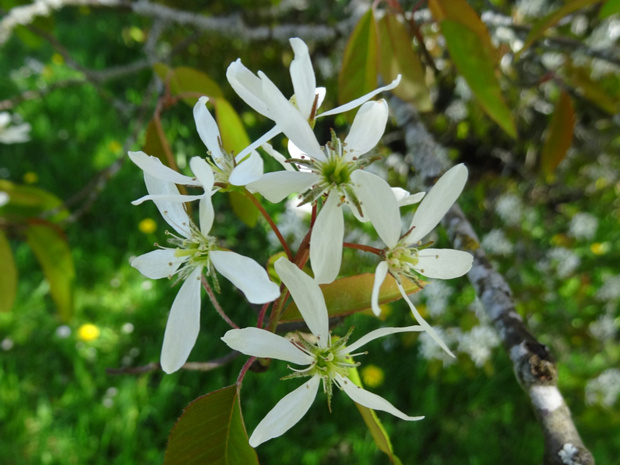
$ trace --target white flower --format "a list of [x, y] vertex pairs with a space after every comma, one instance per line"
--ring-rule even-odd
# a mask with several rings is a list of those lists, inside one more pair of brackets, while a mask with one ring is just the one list
[[282, 132], [287, 133], [285, 128], [304, 120], [303, 124], [310, 132], [316, 118], [342, 113], [360, 106], [381, 92], [392, 89], [400, 83], [400, 75], [389, 85], [379, 88], [363, 96], [348, 103], [318, 115], [317, 112], [325, 97], [325, 88], [316, 86], [316, 80], [307, 45], [299, 38], [289, 39], [295, 55], [290, 66], [290, 73], [295, 95], [291, 98], [293, 111], [299, 116], [292, 121], [283, 120], [272, 106], [273, 101], [269, 94], [276, 91], [282, 99], [286, 99], [283, 95], [266, 75], [260, 71], [257, 76], [246, 68], [239, 59], [232, 63], [227, 70], [227, 79], [235, 91], [248, 105], [261, 114], [276, 122], [275, 127], [251, 145], [254, 149]]
[[27, 142], [31, 139], [29, 135], [31, 128], [30, 124], [24, 123], [8, 127], [11, 122], [11, 115], [7, 112], [0, 112], [0, 143], [9, 144]]
[[396, 197], [388, 183], [380, 177], [361, 169], [374, 160], [365, 154], [377, 144], [384, 132], [388, 116], [387, 103], [383, 100], [364, 103], [358, 112], [344, 143], [335, 137], [322, 150], [312, 131], [298, 111], [274, 87], [271, 101], [277, 124], [282, 123], [283, 130], [293, 143], [289, 148], [295, 151], [292, 162], [304, 167], [308, 171], [283, 171], [268, 173], [247, 187], [255, 190], [272, 202], [278, 202], [294, 192], [299, 192], [305, 203], [312, 203], [322, 196], [327, 197], [313, 227], [310, 243], [310, 259], [313, 271], [319, 284], [332, 282], [338, 275], [341, 263], [344, 232], [343, 205], [348, 205], [356, 216], [368, 218], [384, 241], [398, 240], [399, 232], [388, 232], [385, 225], [399, 220], [399, 210]]
[[577, 239], [590, 240], [595, 236], [598, 228], [598, 219], [594, 215], [587, 213], [576, 213], [570, 221], [569, 230], [569, 234]]
[[350, 334], [334, 342], [329, 331], [329, 319], [324, 297], [316, 281], [310, 277], [285, 258], [280, 258], [275, 264], [276, 271], [290, 292], [315, 340], [310, 342], [302, 338], [289, 340], [268, 331], [257, 328], [234, 329], [227, 332], [222, 340], [233, 349], [250, 356], [279, 359], [303, 367], [299, 369], [290, 367], [294, 373], [285, 378], [310, 377], [308, 381], [281, 399], [259, 424], [250, 438], [250, 445], [255, 447], [268, 440], [282, 435], [298, 422], [307, 412], [316, 396], [321, 379], [330, 403], [333, 383], [344, 392], [355, 402], [371, 409], [385, 411], [404, 420], [410, 421], [419, 420], [424, 417], [412, 417], [405, 414], [381, 397], [357, 386], [348, 378], [348, 370], [358, 365], [351, 358], [359, 354], [352, 353], [374, 339], [393, 333], [413, 331], [421, 331], [422, 327], [416, 326], [397, 328], [383, 328], [370, 332], [351, 345], [346, 346]]
[[[250, 302], [258, 304], [266, 303], [276, 299], [280, 294], [278, 285], [270, 281], [264, 268], [250, 258], [219, 248], [215, 238], [209, 235], [214, 219], [214, 214], [210, 195], [201, 196], [199, 207], [199, 227], [195, 225], [186, 212], [183, 203], [178, 201], [181, 196], [173, 182], [163, 181], [145, 173], [145, 181], [150, 195], [163, 217], [178, 235], [167, 233], [172, 237], [168, 240], [175, 247], [171, 248], [161, 248], [135, 258], [131, 261], [131, 265], [136, 268], [144, 275], [152, 279], [169, 278], [176, 274], [184, 281], [172, 305], [165, 332], [161, 357], [161, 365], [164, 372], [171, 373], [179, 369], [186, 361], [196, 341], [200, 325], [200, 293], [203, 268], [213, 280], [217, 289], [216, 270], [242, 291]], [[201, 171], [196, 167], [203, 164], [201, 174], [207, 174], [209, 168], [205, 161], [195, 157], [192, 161], [194, 172]], [[211, 192], [213, 181], [213, 175], [209, 178], [203, 175], [202, 180], [206, 192]]]
[[428, 244], [422, 244], [421, 240], [433, 230], [459, 196], [467, 180], [467, 169], [462, 163], [451, 169], [443, 175], [424, 198], [414, 215], [409, 230], [399, 239], [401, 223], [398, 214], [383, 225], [385, 232], [380, 235], [387, 246], [384, 253], [385, 260], [379, 263], [375, 272], [375, 279], [372, 294], [372, 307], [375, 314], [379, 315], [381, 311], [378, 304], [380, 288], [388, 272], [396, 279], [397, 285], [404, 299], [409, 306], [415, 318], [446, 352], [453, 355], [428, 323], [424, 320], [407, 295], [402, 285], [402, 278], [416, 279], [417, 274], [434, 279], [450, 279], [462, 276], [470, 270], [474, 257], [466, 252], [450, 249], [442, 249], [428, 248]]

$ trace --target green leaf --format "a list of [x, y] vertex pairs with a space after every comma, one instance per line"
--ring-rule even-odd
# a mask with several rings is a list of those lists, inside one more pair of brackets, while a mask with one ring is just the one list
[[160, 133], [157, 129], [157, 125], [155, 119], [151, 119], [147, 127], [145, 140], [143, 150], [146, 154], [157, 157], [164, 165], [169, 166], [168, 158], [166, 155], [166, 149], [167, 141], [162, 140]]
[[[338, 279], [332, 283], [320, 285], [324, 296], [330, 317], [342, 316], [370, 309], [371, 305], [371, 295], [375, 276], [373, 272]], [[393, 277], [388, 274], [380, 290], [379, 306], [402, 298]], [[286, 308], [282, 315], [281, 322], [299, 321], [303, 319], [293, 300]], [[420, 288], [409, 280], [403, 281], [403, 286], [408, 294], [417, 292]]]
[[218, 125], [223, 146], [226, 152], [238, 154], [251, 143], [240, 117], [228, 101], [223, 98], [218, 98], [214, 101], [215, 109], [215, 117]]
[[[390, 462], [396, 465], [402, 465], [402, 463], [398, 457], [394, 454], [392, 445], [388, 434], [376, 414], [375, 411], [359, 404], [355, 403], [378, 448], [387, 455], [390, 460]], [[363, 387], [357, 368], [349, 369], [349, 379], [358, 386]]]
[[518, 60], [521, 54], [526, 50], [536, 41], [542, 37], [547, 30], [555, 25], [564, 17], [578, 10], [591, 5], [601, 2], [603, 0], [574, 0], [567, 3], [558, 9], [550, 13], [535, 24], [526, 38], [524, 46], [515, 55], [515, 60]]
[[253, 228], [257, 223], [259, 215], [259, 211], [248, 198], [240, 192], [236, 191], [229, 191], [229, 198], [233, 211], [238, 218], [249, 227]]
[[566, 78], [569, 84], [577, 89], [580, 94], [585, 98], [596, 105], [601, 109], [611, 115], [614, 115], [620, 112], [620, 102], [608, 93], [603, 90], [599, 84], [591, 79], [590, 74], [586, 69], [574, 66], [569, 63], [563, 68], [566, 73]]
[[[377, 85], [378, 75], [378, 40], [374, 15], [371, 7], [360, 19], [349, 38], [344, 52], [343, 63], [338, 79], [339, 103], [343, 104], [353, 100], [375, 89]], [[346, 113], [347, 119], [352, 120], [354, 114], [350, 111]]]
[[171, 93], [175, 96], [187, 94], [193, 94], [190, 96], [184, 96], [183, 101], [189, 105], [194, 106], [200, 96], [206, 95], [211, 98], [222, 98], [223, 94], [219, 85], [203, 72], [189, 67], [179, 67], [172, 69], [161, 63], [156, 63], [153, 67], [157, 75], [165, 82], [169, 83]]
[[572, 101], [566, 92], [562, 92], [556, 104], [541, 153], [541, 172], [548, 178], [552, 176], [556, 168], [564, 158], [572, 143], [575, 120], [575, 115]]
[[413, 40], [406, 27], [395, 15], [387, 13], [377, 23], [380, 51], [379, 57], [380, 69], [384, 82], [392, 82], [400, 73], [402, 77], [400, 84], [391, 92], [398, 97], [413, 104], [420, 111], [432, 111], [432, 105], [429, 89], [426, 84], [425, 73], [419, 58], [412, 45]]
[[50, 286], [50, 292], [61, 318], [65, 321], [69, 321], [73, 313], [73, 284], [75, 277], [75, 270], [70, 248], [62, 231], [50, 223], [30, 223], [26, 230], [26, 240], [33, 251], [39, 263]]
[[607, 0], [605, 4], [601, 8], [599, 12], [599, 19], [605, 19], [615, 14], [620, 14], [620, 0]]
[[171, 431], [164, 459], [164, 465], [247, 465], [258, 464], [258, 459], [254, 450], [249, 444], [241, 413], [237, 385], [232, 385], [210, 393], [197, 399], [190, 403]]
[[[0, 180], [0, 191], [8, 193], [9, 198], [9, 202], [0, 208], [0, 216], [7, 217], [10, 221], [21, 222], [29, 218], [45, 217], [49, 221], [56, 222], [61, 221], [69, 215], [69, 211], [62, 207], [63, 203], [58, 197], [44, 190], [37, 187], [18, 184], [5, 180]], [[48, 217], [47, 217], [51, 212], [56, 212]]]
[[10, 244], [3, 231], [0, 229], [0, 312], [7, 312], [11, 310], [15, 301], [17, 290], [18, 274]]
[[450, 54], [459, 72], [463, 76], [485, 112], [511, 137], [516, 138], [516, 128], [511, 113], [504, 100], [496, 73], [495, 59], [476, 33], [472, 31], [461, 23], [450, 20], [443, 20], [440, 25]]

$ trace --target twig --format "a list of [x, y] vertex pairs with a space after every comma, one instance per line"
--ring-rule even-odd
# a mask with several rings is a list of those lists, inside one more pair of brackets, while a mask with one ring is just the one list
[[219, 304], [211, 288], [208, 283], [206, 277], [202, 273], [201, 280], [203, 287], [207, 293], [211, 302], [220, 316], [232, 327], [237, 329], [240, 327], [232, 321], [225, 312]]
[[[179, 369], [190, 371], [210, 371], [229, 363], [240, 355], [240, 353], [236, 351], [231, 351], [230, 353], [222, 357], [205, 362], [187, 362]], [[107, 368], [106, 373], [111, 375], [134, 374], [142, 374], [161, 370], [161, 366], [159, 362], [152, 362], [146, 365], [136, 367], [114, 368]]]
[[[544, 465], [565, 465], [560, 455], [560, 451], [569, 451], [575, 448], [577, 452], [571, 456], [573, 465], [594, 465], [594, 459], [583, 443], [571, 417], [571, 413], [558, 388], [557, 369], [548, 349], [531, 334], [520, 316], [516, 311], [510, 288], [502, 276], [491, 265], [470, 222], [456, 203], [442, 220], [455, 247], [473, 253], [474, 263], [468, 276], [496, 329], [506, 351], [510, 357], [518, 382], [528, 396], [543, 432], [545, 445]], [[416, 168], [428, 187], [446, 168], [435, 155], [441, 149], [418, 119], [414, 107], [392, 97], [390, 106], [394, 111], [399, 125], [405, 132], [405, 142], [409, 151], [416, 154]]]

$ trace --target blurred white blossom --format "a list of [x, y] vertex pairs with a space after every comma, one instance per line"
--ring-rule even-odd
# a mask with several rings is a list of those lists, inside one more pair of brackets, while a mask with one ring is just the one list
[[614, 339], [618, 333], [618, 329], [615, 324], [615, 319], [611, 314], [607, 313], [602, 315], [596, 320], [589, 325], [589, 329], [593, 336], [597, 339], [601, 341], [609, 341]]
[[569, 234], [577, 239], [591, 240], [596, 233], [598, 226], [598, 219], [594, 215], [587, 213], [577, 213], [572, 217], [569, 227]]
[[614, 405], [620, 394], [620, 369], [612, 368], [605, 371], [600, 375], [587, 383], [585, 391], [586, 400], [588, 404], [599, 404], [606, 407], [610, 407]]
[[608, 275], [603, 277], [603, 284], [596, 293], [596, 299], [603, 301], [613, 301], [617, 300], [620, 296], [620, 275], [614, 276]]
[[514, 226], [520, 224], [523, 213], [523, 207], [521, 199], [517, 196], [513, 194], [504, 194], [496, 200], [495, 211], [506, 224]]
[[[457, 360], [443, 350], [428, 333], [425, 332], [420, 334], [420, 355], [425, 359], [430, 361], [436, 359], [442, 361], [444, 367], [452, 364]], [[462, 333], [459, 328], [449, 328], [445, 329], [435, 326], [434, 330], [437, 336], [449, 346], [455, 347], [459, 342], [460, 337]]]
[[13, 124], [15, 125], [10, 126], [11, 122], [15, 122], [14, 120], [8, 112], [0, 112], [0, 143], [11, 144], [30, 141], [30, 134], [31, 127], [29, 123]]
[[495, 255], [507, 256], [513, 253], [514, 248], [512, 243], [507, 238], [503, 230], [499, 229], [494, 229], [485, 235], [481, 243], [482, 247], [487, 253]]
[[565, 278], [572, 274], [580, 264], [580, 258], [572, 251], [562, 247], [557, 247], [549, 250], [548, 255], [551, 265], [555, 267], [558, 278]]
[[432, 317], [438, 317], [444, 314], [448, 306], [449, 300], [454, 292], [453, 288], [441, 281], [436, 280], [430, 283], [424, 288], [424, 292], [426, 299], [427, 310]]
[[470, 331], [463, 333], [459, 339], [458, 351], [468, 354], [477, 367], [483, 366], [490, 357], [492, 353], [492, 349], [498, 346], [500, 342], [499, 338], [496, 332], [492, 327], [484, 325], [473, 327]]

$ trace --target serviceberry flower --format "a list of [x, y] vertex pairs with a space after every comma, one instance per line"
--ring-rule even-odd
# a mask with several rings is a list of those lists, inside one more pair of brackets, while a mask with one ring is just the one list
[[279, 359], [304, 368], [290, 368], [294, 373], [284, 378], [311, 377], [308, 381], [281, 399], [259, 424], [250, 437], [250, 446], [256, 447], [266, 441], [284, 434], [302, 418], [309, 409], [317, 393], [321, 380], [330, 406], [334, 384], [355, 402], [371, 409], [384, 411], [407, 421], [415, 421], [424, 418], [409, 416], [397, 409], [385, 399], [358, 386], [349, 379], [349, 370], [360, 364], [352, 361], [354, 357], [362, 354], [355, 352], [364, 345], [377, 338], [398, 332], [423, 331], [419, 325], [399, 328], [381, 328], [367, 334], [354, 343], [347, 345], [351, 332], [339, 339], [333, 338], [329, 330], [329, 318], [325, 300], [317, 282], [285, 258], [280, 258], [275, 264], [276, 271], [289, 291], [312, 335], [312, 340], [306, 339], [301, 336], [295, 339], [288, 339], [259, 328], [234, 329], [227, 332], [222, 339], [229, 347], [250, 356]]

